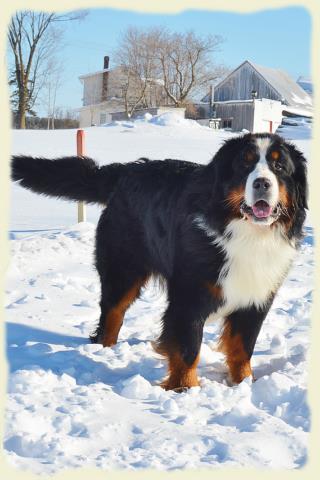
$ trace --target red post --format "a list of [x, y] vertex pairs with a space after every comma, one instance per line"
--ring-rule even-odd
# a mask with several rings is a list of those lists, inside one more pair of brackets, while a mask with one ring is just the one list
[[[85, 134], [84, 130], [78, 128], [77, 133], [76, 141], [77, 145], [77, 156], [84, 156], [85, 154]], [[78, 223], [86, 221], [86, 211], [84, 202], [78, 202]]]
[[78, 129], [77, 132], [77, 155], [80, 156], [84, 156], [85, 154], [85, 149], [84, 144], [85, 134], [84, 130], [80, 129]]

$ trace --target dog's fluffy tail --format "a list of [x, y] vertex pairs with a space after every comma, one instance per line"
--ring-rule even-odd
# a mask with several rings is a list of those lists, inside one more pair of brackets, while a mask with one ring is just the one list
[[12, 171], [11, 176], [14, 181], [18, 181], [20, 185], [35, 192], [50, 196], [58, 197], [76, 201], [85, 201], [89, 203], [99, 203], [106, 204], [126, 166], [124, 165], [115, 163], [100, 167], [90, 158], [86, 157], [66, 157], [55, 159], [36, 158], [28, 156], [12, 156]]

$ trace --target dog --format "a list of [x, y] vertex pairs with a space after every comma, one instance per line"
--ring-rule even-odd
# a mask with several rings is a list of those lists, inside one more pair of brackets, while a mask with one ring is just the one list
[[209, 164], [205, 165], [173, 159], [151, 161], [145, 158], [125, 164], [115, 163], [99, 167], [92, 159], [85, 157], [67, 157], [54, 160], [15, 155], [12, 159], [12, 179], [34, 192], [61, 198], [105, 205], [97, 226], [95, 260], [101, 283], [100, 321], [90, 340], [111, 348], [116, 343], [126, 310], [139, 296], [141, 289], [152, 275], [164, 278], [167, 287], [168, 305], [162, 317], [162, 330], [154, 348], [168, 360], [168, 375], [161, 384], [165, 389], [178, 391], [198, 385], [197, 368], [205, 321], [223, 318], [222, 331], [218, 346], [225, 356], [232, 384], [240, 383], [244, 378], [253, 375], [250, 361], [261, 326], [288, 271], [302, 239], [307, 206], [307, 183], [306, 160], [303, 155], [294, 145], [275, 134], [253, 134], [249, 133], [226, 140]]

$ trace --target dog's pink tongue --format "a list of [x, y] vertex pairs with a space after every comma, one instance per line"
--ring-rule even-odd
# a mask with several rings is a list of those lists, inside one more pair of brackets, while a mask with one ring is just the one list
[[265, 218], [270, 216], [272, 212], [272, 208], [266, 202], [262, 201], [258, 201], [252, 208], [254, 215], [258, 218]]

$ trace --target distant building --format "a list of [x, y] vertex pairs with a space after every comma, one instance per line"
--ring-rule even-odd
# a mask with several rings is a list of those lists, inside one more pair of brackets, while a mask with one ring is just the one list
[[[79, 78], [83, 85], [83, 90], [82, 107], [79, 108], [79, 117], [80, 127], [99, 125], [127, 118], [124, 107], [122, 79], [123, 79], [123, 70], [119, 67], [112, 69], [109, 68], [109, 57], [105, 56], [102, 70], [80, 76]], [[147, 90], [145, 95], [148, 100], [149, 108], [143, 108], [144, 104], [140, 104], [132, 116], [134, 118], [148, 112], [154, 115], [172, 110], [173, 106], [165, 106], [167, 98], [163, 96], [163, 88], [159, 82], [153, 82]], [[174, 108], [175, 113], [184, 116], [185, 108]]]
[[[244, 129], [254, 132], [263, 131], [274, 132], [281, 123], [283, 115], [295, 115], [312, 116], [312, 100], [309, 94], [304, 90], [284, 72], [280, 70], [261, 66], [246, 60], [217, 84], [212, 95], [211, 116], [219, 118], [221, 127], [237, 131]], [[210, 104], [210, 93], [201, 100]]]
[[114, 111], [119, 111], [122, 103], [121, 96], [121, 92], [111, 92], [109, 86], [110, 80], [109, 57], [105, 55], [104, 60], [104, 67], [102, 70], [80, 76], [79, 78], [83, 85], [83, 89], [82, 106], [79, 110], [79, 115], [80, 127], [104, 124], [111, 119], [110, 113]]
[[309, 77], [299, 76], [298, 81], [297, 79], [297, 84], [311, 96], [312, 96], [313, 92], [313, 85], [311, 80]]

